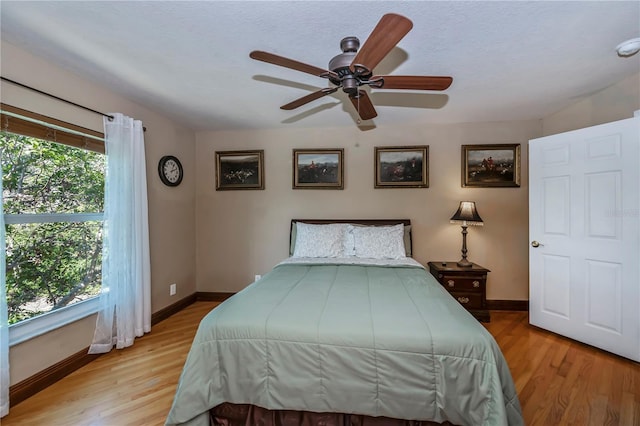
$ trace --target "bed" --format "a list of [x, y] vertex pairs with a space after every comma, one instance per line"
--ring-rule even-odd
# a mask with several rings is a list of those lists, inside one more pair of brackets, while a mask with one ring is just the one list
[[262, 277], [215, 308], [201, 321], [183, 369], [166, 425], [424, 425], [443, 424], [466, 425], [524, 425], [514, 382], [501, 351], [492, 336], [413, 258], [410, 220], [295, 220], [291, 222], [290, 256]]

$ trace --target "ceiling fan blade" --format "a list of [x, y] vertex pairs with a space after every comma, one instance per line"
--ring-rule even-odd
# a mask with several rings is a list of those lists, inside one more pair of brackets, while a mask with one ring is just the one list
[[365, 68], [368, 72], [372, 72], [375, 67], [412, 28], [413, 24], [409, 19], [403, 16], [395, 14], [385, 14], [380, 20], [354, 58], [351, 64], [351, 70], [357, 73], [366, 74], [362, 68]]
[[325, 76], [331, 73], [330, 71], [287, 58], [263, 51], [252, 51], [249, 56], [253, 59], [292, 69], [318, 76]]
[[292, 110], [324, 96], [328, 95], [337, 91], [339, 87], [333, 88], [325, 88], [302, 97], [280, 107], [281, 109], [286, 110]]
[[369, 120], [374, 118], [378, 115], [366, 91], [359, 90], [357, 95], [350, 95], [350, 98], [359, 115], [361, 119], [365, 120]]
[[[388, 89], [424, 90], [440, 91], [449, 88], [452, 83], [453, 77], [443, 76], [375, 76], [370, 79], [372, 88]], [[379, 83], [375, 80], [381, 80]]]

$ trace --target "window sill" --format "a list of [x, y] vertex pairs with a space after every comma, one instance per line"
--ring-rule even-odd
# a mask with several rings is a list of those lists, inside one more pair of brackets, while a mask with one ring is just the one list
[[26, 341], [63, 326], [87, 317], [99, 311], [100, 304], [98, 296], [55, 311], [46, 313], [30, 319], [25, 320], [9, 326], [9, 345], [12, 346]]

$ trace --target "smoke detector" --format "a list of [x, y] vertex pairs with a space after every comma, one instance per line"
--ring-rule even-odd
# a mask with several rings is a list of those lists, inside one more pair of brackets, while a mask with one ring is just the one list
[[640, 50], [640, 38], [635, 38], [628, 40], [621, 43], [615, 48], [619, 56], [624, 57], [629, 57], [639, 52]]

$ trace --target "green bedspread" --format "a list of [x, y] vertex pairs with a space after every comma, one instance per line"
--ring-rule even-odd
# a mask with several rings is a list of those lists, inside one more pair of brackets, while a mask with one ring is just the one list
[[208, 425], [208, 410], [223, 402], [255, 404], [264, 408], [349, 413], [413, 420], [449, 421], [461, 425], [523, 425], [519, 403], [508, 367], [493, 337], [422, 268], [382, 266], [283, 264], [214, 309], [202, 320], [189, 353], [166, 424]]

